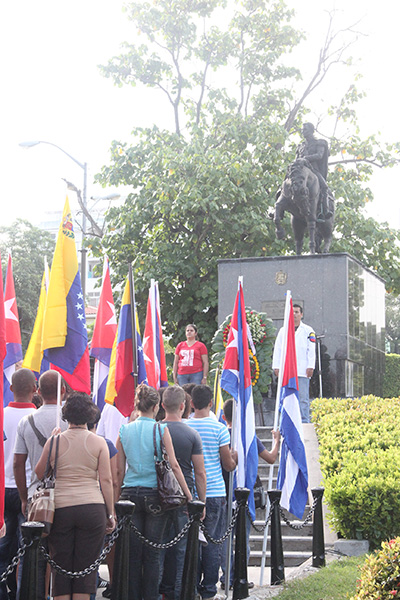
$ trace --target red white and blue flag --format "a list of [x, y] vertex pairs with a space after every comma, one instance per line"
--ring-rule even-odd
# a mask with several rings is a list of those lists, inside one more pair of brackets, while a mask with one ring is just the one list
[[158, 283], [152, 280], [148, 298], [146, 320], [143, 341], [143, 345], [144, 357], [146, 368], [148, 384], [156, 389], [168, 386], [165, 355], [162, 332], [161, 323]]
[[[105, 399], [107, 403], [115, 405], [118, 410], [125, 416], [129, 417], [134, 408], [135, 384], [133, 370], [133, 360], [134, 356], [133, 352], [132, 331], [132, 310], [129, 277], [127, 279], [122, 299], [121, 309], [119, 317], [117, 333], [113, 345], [110, 362], [110, 369], [107, 384]], [[139, 330], [139, 326], [134, 299], [133, 300], [133, 309], [135, 318], [136, 342], [137, 383], [147, 383], [147, 378], [143, 352], [143, 348]]]
[[258, 467], [258, 455], [255, 430], [255, 420], [249, 357], [249, 345], [247, 333], [247, 325], [242, 285], [240, 281], [232, 316], [221, 380], [221, 387], [235, 399], [236, 404], [233, 447], [238, 450], [238, 463], [236, 477], [237, 487], [245, 487], [250, 490], [249, 503], [250, 512], [254, 520], [255, 515], [253, 490], [256, 479]]
[[15, 371], [16, 364], [22, 360], [23, 356], [22, 351], [20, 327], [13, 276], [11, 253], [9, 253], [5, 282], [4, 297], [4, 305], [6, 336], [6, 355], [4, 360], [3, 393], [3, 405], [6, 406], [13, 400], [13, 394], [10, 388], [12, 376]]
[[281, 360], [281, 366], [279, 372], [278, 390], [281, 389], [279, 410], [281, 414], [280, 430], [283, 438], [281, 449], [280, 462], [277, 483], [277, 488], [282, 490], [280, 505], [299, 519], [302, 518], [308, 499], [308, 474], [298, 393], [297, 362], [296, 357], [294, 321], [292, 299], [288, 290], [287, 295], [284, 322], [284, 336]]
[[93, 400], [101, 411], [105, 404], [105, 395], [109, 370], [112, 349], [117, 329], [117, 323], [111, 285], [109, 265], [107, 257], [104, 262], [103, 277], [103, 282], [93, 335], [91, 344], [90, 355], [95, 358], [93, 382]]

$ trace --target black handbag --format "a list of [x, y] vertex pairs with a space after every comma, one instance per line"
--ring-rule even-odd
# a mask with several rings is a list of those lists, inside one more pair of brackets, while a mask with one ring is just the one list
[[[172, 470], [165, 447], [162, 436], [160, 424], [156, 423], [153, 429], [154, 456], [157, 479], [157, 482], [160, 504], [163, 510], [168, 510], [176, 508], [185, 504], [187, 500], [187, 498], [183, 491]], [[159, 432], [162, 458], [159, 461], [158, 456], [156, 440], [156, 431], [157, 425]]]
[[57, 436], [54, 469], [51, 468], [50, 461], [54, 440], [54, 436], [52, 436], [46, 466], [45, 474], [32, 498], [28, 508], [28, 515], [27, 520], [43, 523], [45, 527], [42, 533], [42, 538], [49, 535], [54, 518], [55, 506], [54, 492], [56, 477], [56, 471], [59, 446], [59, 436]]

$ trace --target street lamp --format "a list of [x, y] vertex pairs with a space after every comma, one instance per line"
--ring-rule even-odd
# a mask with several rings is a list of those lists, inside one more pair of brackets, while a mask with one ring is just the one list
[[22, 147], [29, 148], [41, 144], [51, 145], [59, 150], [67, 156], [81, 168], [83, 169], [84, 175], [82, 197], [83, 208], [82, 215], [82, 236], [81, 259], [81, 280], [83, 297], [85, 301], [86, 287], [86, 260], [87, 250], [84, 246], [84, 238], [86, 230], [86, 216], [85, 212], [86, 210], [87, 180], [87, 163], [82, 163], [62, 148], [54, 143], [42, 140], [32, 141], [22, 142], [18, 145]]

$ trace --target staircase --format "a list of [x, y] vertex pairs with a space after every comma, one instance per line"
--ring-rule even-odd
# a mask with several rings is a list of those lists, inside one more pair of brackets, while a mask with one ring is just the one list
[[[281, 519], [282, 540], [284, 555], [284, 561], [285, 567], [293, 567], [298, 566], [312, 556], [312, 522], [300, 530], [293, 530]], [[263, 534], [257, 532], [251, 527], [250, 536], [250, 547], [251, 549], [249, 563], [250, 566], [260, 566], [262, 557]], [[256, 426], [257, 435], [269, 451], [272, 446], [272, 425], [268, 426]], [[258, 472], [265, 489], [268, 490], [268, 482], [270, 465], [260, 459]], [[265, 510], [257, 509], [255, 524], [261, 526], [265, 521]], [[268, 531], [266, 561], [266, 565], [270, 566], [270, 525]], [[276, 482], [278, 470], [278, 464], [275, 464], [273, 474], [272, 489], [276, 488]], [[290, 522], [294, 524], [301, 524], [292, 515], [288, 515]], [[306, 507], [305, 515], [308, 513], [309, 507]]]

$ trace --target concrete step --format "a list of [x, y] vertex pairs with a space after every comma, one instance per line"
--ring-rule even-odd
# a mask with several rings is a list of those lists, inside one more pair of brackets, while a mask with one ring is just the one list
[[[284, 567], [294, 567], [299, 566], [312, 556], [312, 552], [302, 551], [304, 552], [284, 552]], [[250, 554], [249, 562], [249, 566], [260, 566], [261, 564], [262, 554], [261, 550]], [[270, 566], [270, 552], [271, 551], [267, 550], [266, 557], [266, 566]]]
[[[282, 536], [282, 542], [284, 554], [288, 551], [292, 552], [307, 551], [312, 552], [312, 537], [293, 535], [291, 536]], [[257, 551], [261, 551], [263, 543], [263, 535], [257, 533], [250, 536], [251, 554]], [[270, 541], [270, 535], [268, 535], [267, 540], [267, 548], [269, 547]]]

